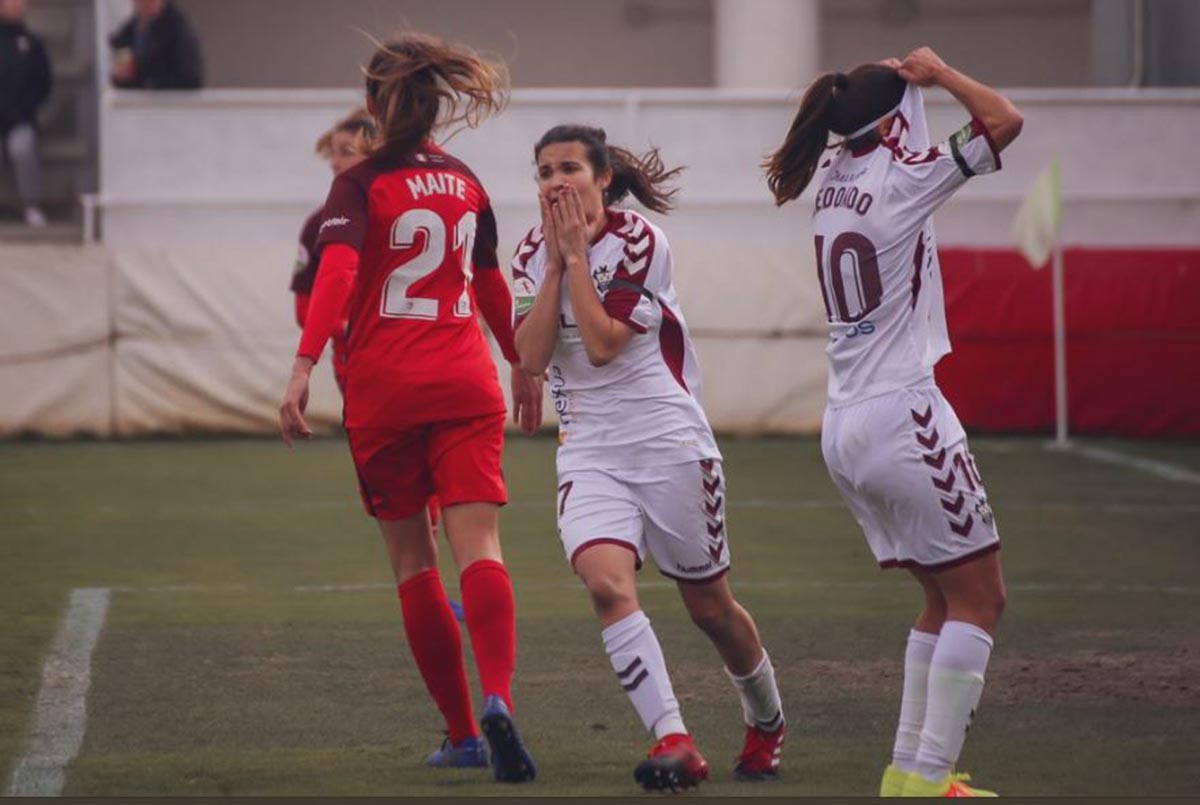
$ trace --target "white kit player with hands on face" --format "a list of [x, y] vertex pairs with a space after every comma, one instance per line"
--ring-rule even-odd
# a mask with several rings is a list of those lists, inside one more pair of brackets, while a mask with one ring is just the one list
[[557, 513], [560, 537], [569, 561], [589, 592], [602, 627], [603, 642], [617, 678], [656, 743], [635, 771], [635, 780], [649, 791], [697, 786], [710, 773], [683, 722], [658, 639], [637, 598], [636, 573], [648, 551], [663, 574], [675, 580], [690, 617], [715, 645], [742, 703], [747, 736], [733, 773], [741, 780], [764, 780], [776, 777], [786, 727], [774, 672], [751, 615], [734, 599], [726, 576], [730, 561], [725, 519], [725, 482], [720, 453], [700, 403], [699, 367], [674, 290], [672, 256], [663, 231], [640, 214], [612, 206], [630, 193], [650, 210], [667, 213], [674, 191], [664, 187], [680, 170], [665, 170], [656, 150], [640, 157], [607, 143], [603, 130], [582, 126], [558, 126], [548, 131], [534, 147], [542, 221], [519, 245], [513, 265], [517, 327], [515, 340], [523, 371], [547, 375], [559, 421]]
[[[954, 769], [982, 690], [995, 629], [1005, 603], [997, 527], [961, 423], [935, 384], [933, 366], [949, 350], [942, 286], [931, 215], [971, 177], [1000, 170], [1000, 154], [1020, 133], [1023, 117], [1007, 98], [945, 64], [932, 50], [924, 46], [905, 57], [819, 76], [808, 89], [783, 145], [765, 162], [768, 184], [779, 206], [798, 197], [819, 172], [813, 224], [818, 276], [829, 320], [829, 399], [822, 426], [822, 449], [831, 477], [860, 525], [880, 567], [905, 567], [924, 588], [924, 606], [908, 636], [901, 708], [893, 755], [881, 781], [880, 796], [996, 796], [971, 786]], [[964, 106], [971, 119], [936, 147], [929, 142], [920, 87], [944, 88]], [[830, 131], [840, 138], [827, 158]]]

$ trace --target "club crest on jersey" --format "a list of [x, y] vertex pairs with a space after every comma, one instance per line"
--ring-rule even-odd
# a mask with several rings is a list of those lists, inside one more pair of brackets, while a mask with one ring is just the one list
[[599, 294], [603, 297], [606, 293], [611, 284], [615, 272], [607, 264], [602, 264], [592, 272], [593, 281]]
[[975, 510], [985, 525], [992, 526], [994, 519], [994, 514], [986, 498], [982, 498], [976, 503]]

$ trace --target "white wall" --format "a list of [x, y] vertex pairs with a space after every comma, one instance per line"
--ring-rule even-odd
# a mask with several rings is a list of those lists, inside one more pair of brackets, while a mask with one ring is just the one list
[[[380, 38], [405, 25], [428, 31], [499, 54], [510, 63], [516, 87], [609, 86], [705, 87], [716, 84], [716, 44], [720, 39], [712, 0], [436, 0], [176, 0], [194, 22], [204, 41], [210, 85], [217, 87], [347, 87], [359, 85], [358, 65], [369, 55], [369, 46], [356, 27]], [[963, 69], [989, 83], [1007, 86], [1080, 86], [1092, 83], [1091, 0], [822, 0], [819, 32], [791, 30], [786, 19], [761, 31], [761, 37], [775, 39], [771, 51], [783, 43], [817, 39], [820, 69], [845, 69], [930, 43]], [[792, 82], [798, 85], [812, 76], [796, 75]]]
[[[180, 94], [119, 93], [107, 95], [102, 160], [105, 241], [117, 245], [166, 245], [191, 242], [274, 243], [293, 240], [305, 213], [322, 200], [329, 184], [328, 170], [311, 153], [317, 135], [357, 100], [356, 93], [336, 91], [215, 90]], [[1200, 161], [1194, 160], [1192, 140], [1200, 119], [1200, 90], [1080, 91], [1023, 90], [1009, 93], [1027, 115], [1023, 136], [1004, 154], [1004, 171], [968, 184], [939, 214], [939, 239], [943, 244], [1008, 245], [1011, 216], [1029, 184], [1053, 154], [1060, 157], [1066, 202], [1065, 241], [1083, 244], [1196, 244], [1200, 238]], [[505, 114], [455, 138], [448, 147], [472, 164], [493, 196], [502, 227], [502, 249], [513, 245], [533, 219], [532, 144], [550, 125], [576, 120], [606, 127], [612, 140], [637, 148], [658, 145], [669, 163], [686, 165], [680, 203], [669, 230], [694, 225], [703, 238], [701, 256], [717, 242], [737, 242], [741, 236], [727, 225], [737, 215], [778, 223], [751, 247], [755, 256], [785, 254], [806, 237], [807, 215], [801, 204], [775, 214], [758, 167], [762, 155], [779, 143], [794, 111], [795, 98], [787, 93], [702, 90], [681, 91], [518, 90]], [[961, 125], [964, 113], [946, 94], [928, 94], [931, 130], [946, 134]], [[690, 248], [687, 238], [675, 237], [681, 248]]]

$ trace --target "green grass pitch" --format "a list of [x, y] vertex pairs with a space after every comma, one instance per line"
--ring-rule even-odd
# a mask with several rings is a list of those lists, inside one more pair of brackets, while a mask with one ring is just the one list
[[[93, 655], [86, 736], [65, 777], [67, 795], [633, 795], [632, 769], [651, 743], [612, 676], [586, 596], [566, 565], [554, 528], [553, 441], [511, 436], [505, 462], [512, 503], [502, 514], [503, 544], [517, 591], [520, 645], [516, 695], [519, 724], [540, 765], [539, 780], [527, 788], [498, 787], [483, 771], [432, 771], [420, 763], [440, 739], [440, 720], [409, 658], [381, 541], [358, 505], [348, 451], [336, 438], [287, 449], [272, 441], [153, 441], [129, 443], [0, 443], [0, 768], [7, 774], [26, 749], [45, 658], [73, 588], [113, 588], [107, 620]], [[1009, 599], [982, 704], [961, 761], [980, 783], [1009, 795], [1193, 795], [1200, 790], [1200, 527], [1200, 486], [1045, 448], [1038, 440], [974, 438], [972, 446], [1001, 529]], [[733, 589], [755, 616], [778, 671], [790, 725], [781, 780], [757, 786], [732, 782], [730, 771], [741, 741], [740, 710], [713, 648], [688, 621], [673, 586], [650, 567], [642, 571], [642, 602], [662, 641], [685, 717], [714, 771], [702, 793], [727, 795], [872, 795], [891, 750], [905, 637], [921, 596], [904, 573], [876, 570], [859, 531], [828, 481], [815, 439], [725, 440]], [[1200, 471], [1200, 445], [1103, 442], [1102, 446]], [[457, 593], [447, 549], [442, 573]]]

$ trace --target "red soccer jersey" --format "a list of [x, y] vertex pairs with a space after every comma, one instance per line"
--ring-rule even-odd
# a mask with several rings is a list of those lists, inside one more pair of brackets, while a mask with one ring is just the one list
[[[511, 311], [511, 299], [499, 270], [496, 254], [497, 231], [488, 196], [473, 173], [461, 162], [428, 142], [404, 158], [371, 158], [336, 177], [325, 205], [317, 247], [345, 244], [359, 253], [359, 265], [348, 307], [349, 329], [345, 421], [347, 427], [401, 427], [503, 412], [505, 404], [494, 363], [476, 317], [475, 286], [492, 300], [499, 280], [503, 302]], [[507, 336], [497, 333], [506, 356], [515, 360], [509, 323]], [[302, 341], [301, 354], [319, 353], [320, 347]]]

